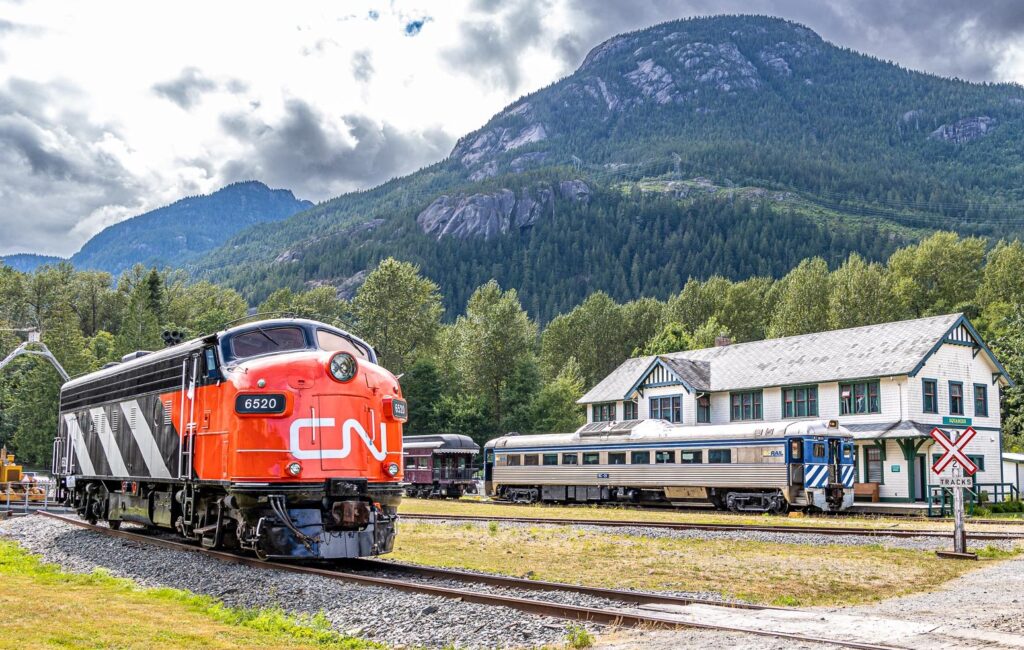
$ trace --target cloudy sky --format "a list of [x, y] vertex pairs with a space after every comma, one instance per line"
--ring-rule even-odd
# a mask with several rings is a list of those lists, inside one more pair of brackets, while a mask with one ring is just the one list
[[445, 157], [459, 136], [478, 127], [504, 105], [571, 72], [593, 46], [614, 34], [686, 16], [744, 12], [776, 15], [804, 23], [830, 41], [920, 70], [979, 81], [1024, 81], [1024, 2], [972, 0], [744, 0], [457, 0], [372, 2], [311, 0], [289, 3], [180, 0], [162, 5], [126, 0], [84, 3], [73, 0], [0, 0], [0, 255], [24, 251], [68, 256], [104, 226], [191, 194], [207, 193], [235, 180], [256, 179], [316, 201], [375, 184]]

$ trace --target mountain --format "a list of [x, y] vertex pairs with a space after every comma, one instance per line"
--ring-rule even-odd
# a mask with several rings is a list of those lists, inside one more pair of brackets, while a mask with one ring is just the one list
[[473, 288], [491, 277], [518, 289], [526, 307], [544, 320], [601, 288], [620, 300], [676, 292], [689, 276], [782, 274], [803, 257], [818, 254], [833, 264], [854, 250], [879, 260], [901, 245], [937, 228], [994, 236], [1020, 233], [1024, 199], [1018, 183], [1022, 166], [1019, 143], [1024, 135], [1024, 88], [1010, 84], [976, 84], [913, 71], [830, 44], [806, 27], [780, 19], [756, 16], [721, 16], [677, 21], [614, 37], [594, 48], [574, 74], [518, 100], [457, 143], [447, 160], [371, 190], [344, 195], [283, 221], [270, 234], [250, 228], [195, 262], [198, 274], [232, 284], [257, 301], [282, 284], [298, 289], [325, 282], [344, 288], [388, 254], [413, 261], [443, 287], [450, 313], [460, 311]]
[[34, 272], [38, 267], [49, 264], [54, 265], [66, 260], [61, 257], [32, 254], [13, 254], [0, 257], [0, 263], [20, 272], [29, 273]]
[[227, 239], [246, 228], [281, 220], [311, 207], [311, 202], [295, 198], [291, 191], [283, 189], [273, 190], [260, 182], [249, 181], [231, 184], [211, 194], [184, 198], [169, 205], [109, 226], [89, 240], [70, 260], [76, 268], [102, 270], [117, 275], [137, 263], [159, 267], [182, 267], [201, 254], [222, 245]]

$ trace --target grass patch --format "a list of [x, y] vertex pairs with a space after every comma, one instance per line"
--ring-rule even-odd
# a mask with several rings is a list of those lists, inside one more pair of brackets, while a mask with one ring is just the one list
[[312, 616], [291, 616], [280, 610], [259, 610], [228, 607], [210, 597], [170, 588], [142, 588], [130, 580], [114, 577], [101, 569], [88, 574], [67, 573], [56, 565], [44, 563], [13, 542], [0, 541], [0, 573], [5, 587], [0, 592], [0, 608], [4, 613], [4, 643], [11, 642], [7, 647], [116, 648], [120, 649], [179, 648], [195, 649], [202, 648], [230, 649], [239, 648], [327, 648], [347, 650], [367, 650], [384, 646], [336, 633], [322, 613]]
[[[655, 522], [743, 524], [799, 527], [804, 526], [866, 527], [885, 528], [916, 528], [924, 530], [937, 530], [952, 533], [952, 522], [921, 517], [889, 517], [869, 515], [850, 515], [834, 516], [809, 514], [797, 517], [770, 515], [740, 515], [717, 511], [690, 510], [640, 509], [633, 507], [593, 506], [507, 505], [476, 500], [418, 499], [404, 498], [399, 509], [400, 514], [423, 514], [457, 516], [523, 517], [580, 519], [622, 521], [644, 521]], [[967, 521], [967, 530], [990, 531], [1006, 530], [1021, 532], [1020, 526], [992, 524], [978, 524]]]
[[[566, 527], [551, 528], [508, 526], [467, 531], [461, 526], [408, 521], [401, 523], [392, 559], [434, 566], [471, 569], [507, 575], [591, 586], [648, 590], [710, 591], [763, 604], [812, 606], [863, 603], [933, 588], [949, 579], [977, 567], [978, 563], [950, 563], [936, 557], [932, 551], [916, 551], [873, 546], [828, 546], [747, 541], [657, 538], [588, 532]], [[992, 558], [1006, 557], [990, 551]]]
[[587, 629], [582, 626], [576, 625], [570, 625], [567, 630], [566, 641], [568, 647], [578, 649], [588, 648], [594, 645], [594, 637]]

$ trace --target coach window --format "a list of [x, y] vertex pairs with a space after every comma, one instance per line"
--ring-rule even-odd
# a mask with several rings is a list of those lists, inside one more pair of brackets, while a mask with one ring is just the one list
[[732, 463], [731, 449], [718, 449], [716, 450], [709, 450], [708, 457], [708, 463]]
[[608, 452], [608, 464], [613, 465], [622, 465], [626, 464], [626, 456], [625, 452]]
[[548, 466], [558, 465], [558, 453], [551, 453], [549, 454], [543, 454], [543, 465]]
[[699, 464], [703, 462], [703, 451], [680, 451], [680, 462], [684, 464]]
[[585, 465], [596, 465], [600, 464], [600, 454], [597, 452], [587, 452], [583, 453], [582, 464]]
[[633, 451], [631, 454], [631, 458], [630, 460], [631, 464], [650, 464], [650, 451]]
[[339, 335], [319, 328], [316, 333], [318, 346], [321, 350], [334, 352], [339, 351], [347, 352], [364, 360], [369, 360], [369, 354], [363, 347], [358, 345], [348, 338]]
[[794, 439], [790, 441], [790, 457], [791, 461], [796, 462], [801, 461], [802, 457], [802, 441], [799, 439]]
[[562, 465], [578, 465], [578, 458], [577, 454], [573, 453], [563, 453], [562, 456]]
[[535, 466], [539, 465], [539, 458], [537, 454], [528, 454], [523, 457], [525, 467], [526, 466]]
[[513, 455], [511, 454], [507, 456], [507, 466], [517, 466], [521, 465], [521, 456], [517, 454]]
[[675, 451], [669, 450], [664, 450], [660, 451], [655, 451], [655, 460], [656, 464], [670, 464], [675, 463]]

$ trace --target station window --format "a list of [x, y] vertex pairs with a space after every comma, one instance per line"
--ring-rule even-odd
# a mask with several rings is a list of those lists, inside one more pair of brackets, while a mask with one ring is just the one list
[[731, 393], [731, 419], [734, 421], [751, 420], [758, 420], [762, 419], [762, 391], [752, 391]]
[[598, 452], [587, 452], [583, 453], [582, 464], [585, 465], [596, 465], [600, 464], [600, 456]]
[[874, 483], [883, 483], [883, 464], [881, 456], [881, 449], [877, 446], [866, 447], [867, 482]]
[[649, 405], [651, 419], [662, 419], [674, 423], [678, 423], [682, 421], [681, 405], [681, 396], [676, 396], [654, 397], [650, 399]]
[[933, 379], [922, 379], [922, 411], [926, 413], [938, 414], [937, 386], [937, 381]]
[[613, 401], [608, 403], [596, 404], [592, 405], [592, 422], [607, 422], [615, 420], [616, 414], [616, 405]]
[[817, 386], [810, 386], [806, 387], [800, 387], [786, 388], [782, 390], [783, 406], [783, 417], [789, 418], [794, 417], [814, 417], [818, 416], [817, 396]]
[[625, 452], [609, 452], [608, 457], [608, 464], [613, 465], [622, 465], [626, 464], [626, 456]]
[[631, 454], [631, 458], [630, 460], [631, 464], [650, 464], [650, 451], [633, 451]]
[[981, 455], [968, 455], [968, 458], [977, 465], [979, 471], [985, 471], [985, 457]]
[[578, 465], [578, 455], [574, 453], [563, 453], [562, 456], [562, 465]]
[[535, 466], [539, 465], [539, 458], [537, 454], [527, 454], [523, 456], [524, 466]]
[[708, 463], [732, 463], [731, 449], [718, 449], [716, 450], [709, 450], [708, 455]]
[[671, 450], [664, 450], [660, 451], [655, 451], [655, 464], [670, 464], [675, 463], [675, 451]]
[[680, 451], [680, 462], [684, 464], [699, 464], [703, 462], [703, 451]]
[[622, 403], [624, 412], [623, 417], [624, 420], [634, 420], [638, 419], [638, 410], [636, 401], [626, 401]]
[[507, 466], [517, 466], [521, 465], [521, 456], [517, 454], [511, 454], [507, 456], [507, 463], [506, 461]]
[[875, 380], [866, 382], [844, 383], [839, 384], [840, 394], [840, 411], [842, 415], [880, 413], [879, 382]]
[[949, 381], [949, 395], [950, 415], [964, 415], [963, 382], [957, 382]]
[[974, 413], [975, 417], [984, 417], [988, 416], [987, 386], [983, 384], [974, 384]]
[[705, 394], [698, 397], [697, 400], [696, 419], [697, 423], [711, 423], [711, 404], [710, 395]]
[[548, 466], [558, 465], [558, 453], [549, 453], [543, 455], [543, 465]]

